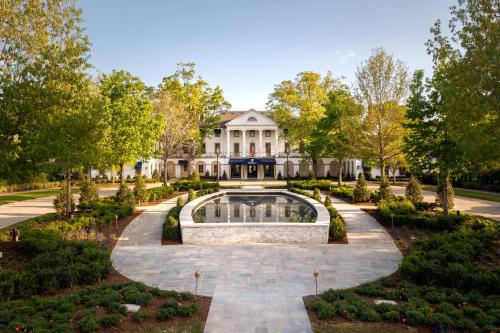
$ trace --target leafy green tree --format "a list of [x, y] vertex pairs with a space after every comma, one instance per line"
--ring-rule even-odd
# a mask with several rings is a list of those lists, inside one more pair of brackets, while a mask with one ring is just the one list
[[370, 192], [368, 188], [366, 180], [363, 173], [361, 173], [358, 178], [355, 189], [354, 188], [353, 197], [355, 202], [365, 202], [370, 200]]
[[335, 157], [339, 162], [339, 172], [338, 181], [340, 187], [342, 183], [343, 162], [346, 158], [355, 157], [358, 153], [359, 148], [357, 145], [359, 141], [359, 133], [361, 132], [362, 110], [361, 105], [356, 102], [346, 86], [342, 85], [338, 85], [328, 94], [328, 98], [326, 104], [326, 111], [323, 117], [317, 123], [312, 135], [311, 143], [309, 145], [314, 151], [318, 151], [317, 155]]
[[199, 129], [197, 120], [189, 114], [185, 105], [171, 97], [169, 91], [161, 91], [157, 93], [157, 98], [154, 104], [154, 109], [156, 113], [162, 115], [164, 123], [164, 128], [160, 140], [160, 146], [163, 153], [163, 172], [164, 176], [163, 181], [166, 186], [168, 183], [168, 174], [167, 169], [169, 157], [181, 150], [184, 145], [189, 145], [193, 140], [193, 138], [197, 138]]
[[[406, 125], [407, 129], [404, 141], [404, 151], [412, 169], [418, 173], [426, 172], [437, 173], [439, 178], [448, 182], [451, 176], [462, 171], [464, 164], [464, 154], [450, 133], [450, 120], [444, 110], [443, 100], [435, 86], [440, 85], [438, 76], [425, 85], [423, 81], [424, 73], [419, 69], [414, 75], [410, 88], [411, 93], [408, 102], [407, 120]], [[450, 207], [447, 206], [448, 187], [444, 187], [442, 204], [443, 212], [447, 214]]]
[[149, 198], [149, 193], [148, 193], [144, 179], [141, 175], [136, 175], [134, 178], [134, 187], [133, 192], [134, 198], [140, 205], [140, 203], [148, 200]]
[[410, 178], [408, 183], [406, 187], [405, 194], [406, 198], [414, 203], [421, 202], [423, 202], [423, 196], [422, 196], [420, 183], [416, 177], [412, 175]]
[[103, 164], [110, 166], [119, 165], [120, 181], [123, 180], [124, 167], [129, 164], [134, 163], [139, 159], [147, 159], [155, 155], [155, 148], [163, 130], [163, 122], [161, 116], [153, 111], [153, 105], [151, 99], [151, 91], [140, 79], [125, 71], [114, 71], [108, 75], [103, 75], [99, 81], [108, 127], [106, 142], [107, 149]]
[[467, 161], [472, 161], [471, 165], [477, 168], [488, 163], [497, 163], [500, 159], [500, 110], [499, 94], [500, 90], [499, 63], [500, 54], [499, 41], [499, 22], [500, 2], [488, 0], [458, 0], [457, 5], [450, 8], [451, 16], [448, 26], [451, 30], [443, 32], [439, 19], [431, 30], [433, 36], [427, 43], [428, 53], [432, 55], [434, 62], [434, 69], [433, 86], [439, 92], [440, 112], [447, 121], [448, 134], [453, 140]]
[[192, 127], [190, 131], [186, 131], [184, 141], [181, 145], [188, 147], [190, 166], [189, 164], [190, 173], [192, 168], [191, 162], [200, 151], [201, 145], [206, 137], [212, 135], [213, 129], [219, 126], [219, 112], [230, 109], [230, 105], [224, 98], [222, 89], [217, 85], [214, 89], [204, 80], [200, 76], [196, 76], [195, 67], [195, 63], [179, 63], [178, 68], [174, 74], [164, 77], [158, 88], [158, 94], [167, 93], [176, 106], [187, 113], [187, 123]]
[[382, 200], [389, 201], [393, 200], [394, 197], [391, 191], [389, 182], [385, 176], [382, 176], [381, 179], [379, 186], [378, 196], [378, 200]]
[[356, 74], [357, 84], [357, 95], [359, 100], [366, 108], [366, 114], [364, 118], [364, 128], [362, 132], [361, 147], [364, 154], [367, 158], [378, 162], [382, 175], [386, 175], [386, 164], [388, 160], [401, 153], [403, 142], [403, 124], [405, 112], [405, 107], [402, 103], [407, 94], [408, 84], [407, 66], [401, 60], [395, 60], [382, 48], [375, 50], [369, 59], [359, 67]]
[[190, 178], [192, 181], [199, 182], [200, 180], [200, 176], [197, 170], [194, 170], [191, 175]]
[[274, 111], [274, 120], [282, 127], [288, 129], [287, 138], [291, 144], [299, 145], [304, 148], [304, 154], [313, 161], [313, 168], [316, 172], [316, 162], [319, 157], [321, 150], [317, 144], [312, 144], [313, 133], [316, 128], [316, 123], [325, 115], [325, 104], [328, 99], [328, 94], [339, 84], [333, 78], [329, 71], [323, 78], [319, 73], [307, 71], [298, 74], [294, 80], [286, 80], [275, 86], [274, 91], [270, 94], [269, 99], [266, 105], [270, 110]]
[[[87, 61], [90, 45], [81, 25], [81, 11], [72, 0], [18, 0], [14, 1], [0, 1], [0, 15], [2, 19], [0, 26], [0, 157], [0, 175], [17, 180], [27, 180], [33, 173], [41, 170], [60, 171], [52, 161], [55, 157], [46, 153], [53, 148], [41, 150], [46, 144], [46, 133], [56, 125], [53, 116], [59, 121], [59, 114], [66, 112], [74, 112], [82, 106], [82, 95], [86, 95], [86, 70], [90, 67]], [[67, 140], [63, 135], [56, 140]]]
[[79, 201], [80, 207], [89, 207], [97, 203], [99, 197], [97, 188], [95, 184], [90, 177], [86, 177], [82, 182], [80, 189], [80, 196]]

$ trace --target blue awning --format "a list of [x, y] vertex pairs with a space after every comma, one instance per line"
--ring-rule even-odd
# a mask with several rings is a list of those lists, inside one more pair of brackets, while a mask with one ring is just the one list
[[180, 165], [187, 165], [190, 163], [186, 160], [179, 160], [178, 163]]
[[142, 168], [143, 161], [142, 163], [142, 161], [138, 161], [135, 166], [135, 168]]
[[277, 164], [275, 158], [230, 158], [229, 163], [231, 165], [258, 165], [269, 164], [273, 165]]

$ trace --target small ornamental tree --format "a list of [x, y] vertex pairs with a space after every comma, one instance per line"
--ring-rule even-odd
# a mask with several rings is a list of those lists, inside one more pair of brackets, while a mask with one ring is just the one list
[[313, 199], [317, 200], [317, 201], [321, 202], [321, 194], [319, 189], [317, 188], [315, 188], [313, 192], [313, 196], [312, 194]]
[[444, 190], [445, 185], [447, 188], [447, 209], [452, 209], [454, 206], [454, 193], [453, 188], [451, 182], [448, 177], [445, 182], [441, 176], [438, 180], [437, 190], [436, 195], [436, 202], [441, 208], [445, 209]]
[[382, 200], [391, 201], [393, 198], [393, 196], [390, 189], [390, 185], [386, 177], [384, 176], [382, 176], [379, 188], [378, 195], [378, 200]]
[[198, 182], [200, 181], [200, 176], [197, 170], [194, 170], [191, 175], [190, 179], [193, 181]]
[[69, 207], [71, 207], [71, 211], [74, 211], [75, 205], [75, 204], [72, 193], [70, 192], [69, 191], [69, 196], [68, 198], [68, 193], [67, 182], [61, 182], [60, 190], [57, 196], [54, 200], [53, 204], [57, 214], [62, 217], [67, 216], [68, 212], [67, 208], [68, 206], [68, 201], [70, 201], [70, 203]]
[[181, 196], [180, 195], [177, 199], [177, 206], [182, 207], [186, 204], [186, 203], [185, 199]]
[[120, 184], [118, 192], [116, 194], [116, 202], [118, 203], [130, 205], [134, 205], [135, 201], [134, 196], [132, 192], [124, 181], [123, 180]]
[[146, 188], [144, 178], [139, 175], [136, 175], [135, 177], [133, 194], [136, 201], [140, 203], [141, 202], [147, 201], [149, 197], [149, 194]]
[[196, 199], [196, 194], [194, 190], [192, 189], [190, 189], [188, 193], [188, 202], [192, 201], [192, 200]]
[[405, 194], [406, 198], [414, 203], [421, 202], [423, 201], [423, 196], [422, 196], [420, 184], [418, 180], [415, 176], [411, 176], [409, 180], [409, 182], [406, 188]]
[[226, 170], [224, 170], [221, 178], [223, 179], [221, 180], [227, 180], [228, 179], [227, 175]]
[[354, 201], [357, 202], [365, 202], [370, 200], [370, 192], [367, 186], [367, 182], [362, 172], [360, 174], [357, 181], [356, 186], [353, 193]]
[[324, 204], [327, 208], [332, 206], [332, 201], [330, 196], [328, 194], [325, 199]]
[[79, 201], [80, 207], [85, 208], [91, 207], [93, 205], [98, 202], [98, 191], [96, 186], [94, 182], [89, 178], [85, 178], [82, 183], [81, 187], [80, 188], [80, 196]]
[[155, 182], [159, 182], [160, 180], [160, 175], [158, 171], [158, 170], [155, 169], [152, 174], [152, 178]]

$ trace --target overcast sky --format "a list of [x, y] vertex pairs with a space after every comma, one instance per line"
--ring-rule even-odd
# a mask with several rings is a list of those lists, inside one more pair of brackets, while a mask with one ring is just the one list
[[427, 55], [424, 43], [430, 36], [429, 29], [439, 17], [446, 25], [449, 17], [449, 8], [456, 1], [446, 0], [368, 0], [364, 1], [304, 0], [299, 1], [269, 0], [182, 0], [177, 1], [161, 0], [82, 0], [78, 3], [83, 9], [86, 29], [92, 44], [91, 61], [98, 72], [124, 69], [140, 77], [147, 85], [156, 86], [164, 76], [172, 74], [178, 62], [195, 62], [199, 74], [212, 85], [220, 85], [233, 110], [264, 109], [269, 95], [274, 85], [285, 79], [292, 79], [301, 71], [311, 70], [323, 73], [329, 70], [337, 77], [343, 76], [348, 84], [354, 83], [356, 67], [360, 62], [368, 58], [374, 48], [383, 47], [390, 53], [407, 63], [411, 71], [421, 67], [428, 73], [432, 68], [431, 58]]

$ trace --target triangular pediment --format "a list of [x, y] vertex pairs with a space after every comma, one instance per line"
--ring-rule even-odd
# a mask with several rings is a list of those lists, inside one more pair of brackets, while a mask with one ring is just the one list
[[226, 123], [226, 127], [231, 126], [278, 126], [273, 120], [262, 113], [262, 112], [251, 110], [250, 111], [244, 112], [240, 115], [234, 119]]

